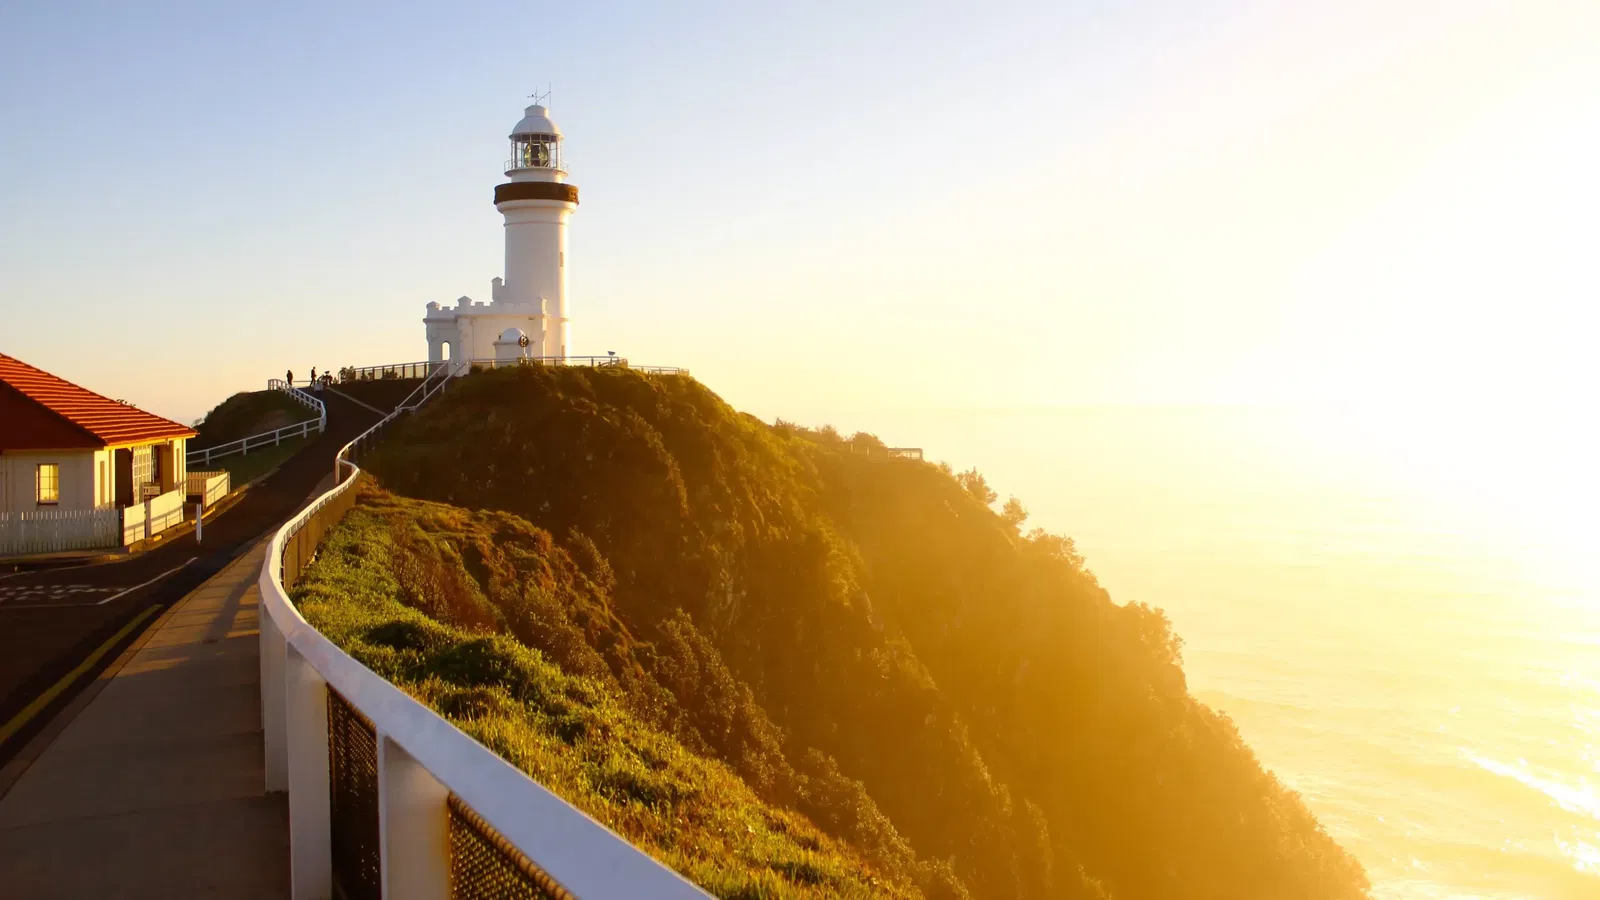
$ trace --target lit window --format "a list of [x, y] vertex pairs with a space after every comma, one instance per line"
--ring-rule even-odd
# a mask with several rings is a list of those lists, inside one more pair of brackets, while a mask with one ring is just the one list
[[59, 468], [57, 464], [38, 464], [36, 472], [36, 495], [38, 504], [57, 504], [59, 500]]

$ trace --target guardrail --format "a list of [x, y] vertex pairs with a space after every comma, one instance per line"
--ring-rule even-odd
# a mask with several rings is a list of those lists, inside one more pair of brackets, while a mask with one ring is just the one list
[[290, 397], [317, 414], [319, 424], [318, 431], [326, 428], [326, 408], [323, 401], [307, 392], [296, 387], [292, 383], [273, 378], [268, 380], [268, 390], [279, 390], [287, 393]]
[[260, 577], [261, 694], [267, 791], [288, 791], [292, 897], [301, 900], [342, 896], [412, 900], [490, 897], [542, 897], [593, 900], [704, 898], [706, 894], [538, 784], [392, 684], [361, 665], [307, 623], [288, 599], [286, 587], [295, 584], [323, 537], [354, 504], [360, 470], [355, 461], [399, 418], [443, 390], [454, 372], [444, 367], [430, 375], [389, 415], [340, 449], [335, 462], [336, 485], [276, 531], [269, 542]]
[[659, 374], [689, 374], [689, 370], [681, 367], [631, 365], [626, 358], [613, 356], [599, 357], [592, 356], [578, 357], [540, 357], [530, 356], [505, 359], [495, 358], [475, 358], [461, 363], [462, 369], [490, 369], [526, 365], [579, 366], [594, 367], [621, 367], [641, 372]]
[[279, 379], [268, 379], [268, 389], [283, 391], [317, 414], [316, 418], [306, 420], [277, 429], [248, 436], [232, 442], [186, 452], [186, 466], [208, 465], [215, 460], [236, 454], [246, 454], [251, 450], [270, 445], [276, 446], [285, 438], [307, 436], [314, 431], [321, 432], [326, 429], [326, 408], [321, 400]]
[[271, 431], [254, 435], [229, 443], [187, 452], [186, 459], [188, 465], [208, 465], [217, 459], [248, 452], [267, 446], [277, 446], [283, 439], [305, 436], [323, 429], [323, 421], [316, 419], [309, 419], [302, 422]]
[[425, 378], [440, 369], [448, 367], [449, 362], [434, 362], [422, 361], [363, 367], [346, 367], [324, 377], [332, 376], [335, 383], [340, 383], [363, 380]]

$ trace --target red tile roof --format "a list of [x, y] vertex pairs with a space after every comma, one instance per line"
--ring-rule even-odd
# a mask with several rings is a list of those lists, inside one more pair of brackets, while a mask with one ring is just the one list
[[193, 437], [197, 433], [192, 428], [97, 394], [0, 352], [0, 450], [87, 448], [179, 437]]

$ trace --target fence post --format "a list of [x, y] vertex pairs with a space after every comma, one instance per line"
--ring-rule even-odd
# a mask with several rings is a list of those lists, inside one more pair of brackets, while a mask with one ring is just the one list
[[286, 648], [285, 719], [287, 742], [290, 840], [291, 896], [294, 900], [331, 900], [332, 891], [327, 694], [327, 684], [292, 644]]
[[381, 882], [383, 900], [442, 900], [450, 895], [448, 812], [447, 808], [448, 790], [402, 748], [380, 732], [376, 734]]
[[264, 752], [265, 791], [282, 792], [288, 790], [287, 759], [287, 740], [285, 718], [286, 640], [269, 613], [263, 607], [260, 611], [259, 635], [261, 645], [259, 663]]

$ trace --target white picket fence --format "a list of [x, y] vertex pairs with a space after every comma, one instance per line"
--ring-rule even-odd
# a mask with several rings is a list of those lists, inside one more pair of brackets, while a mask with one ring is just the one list
[[118, 545], [119, 511], [115, 509], [83, 510], [54, 510], [49, 509], [25, 512], [0, 512], [0, 556], [24, 555], [114, 547]]

